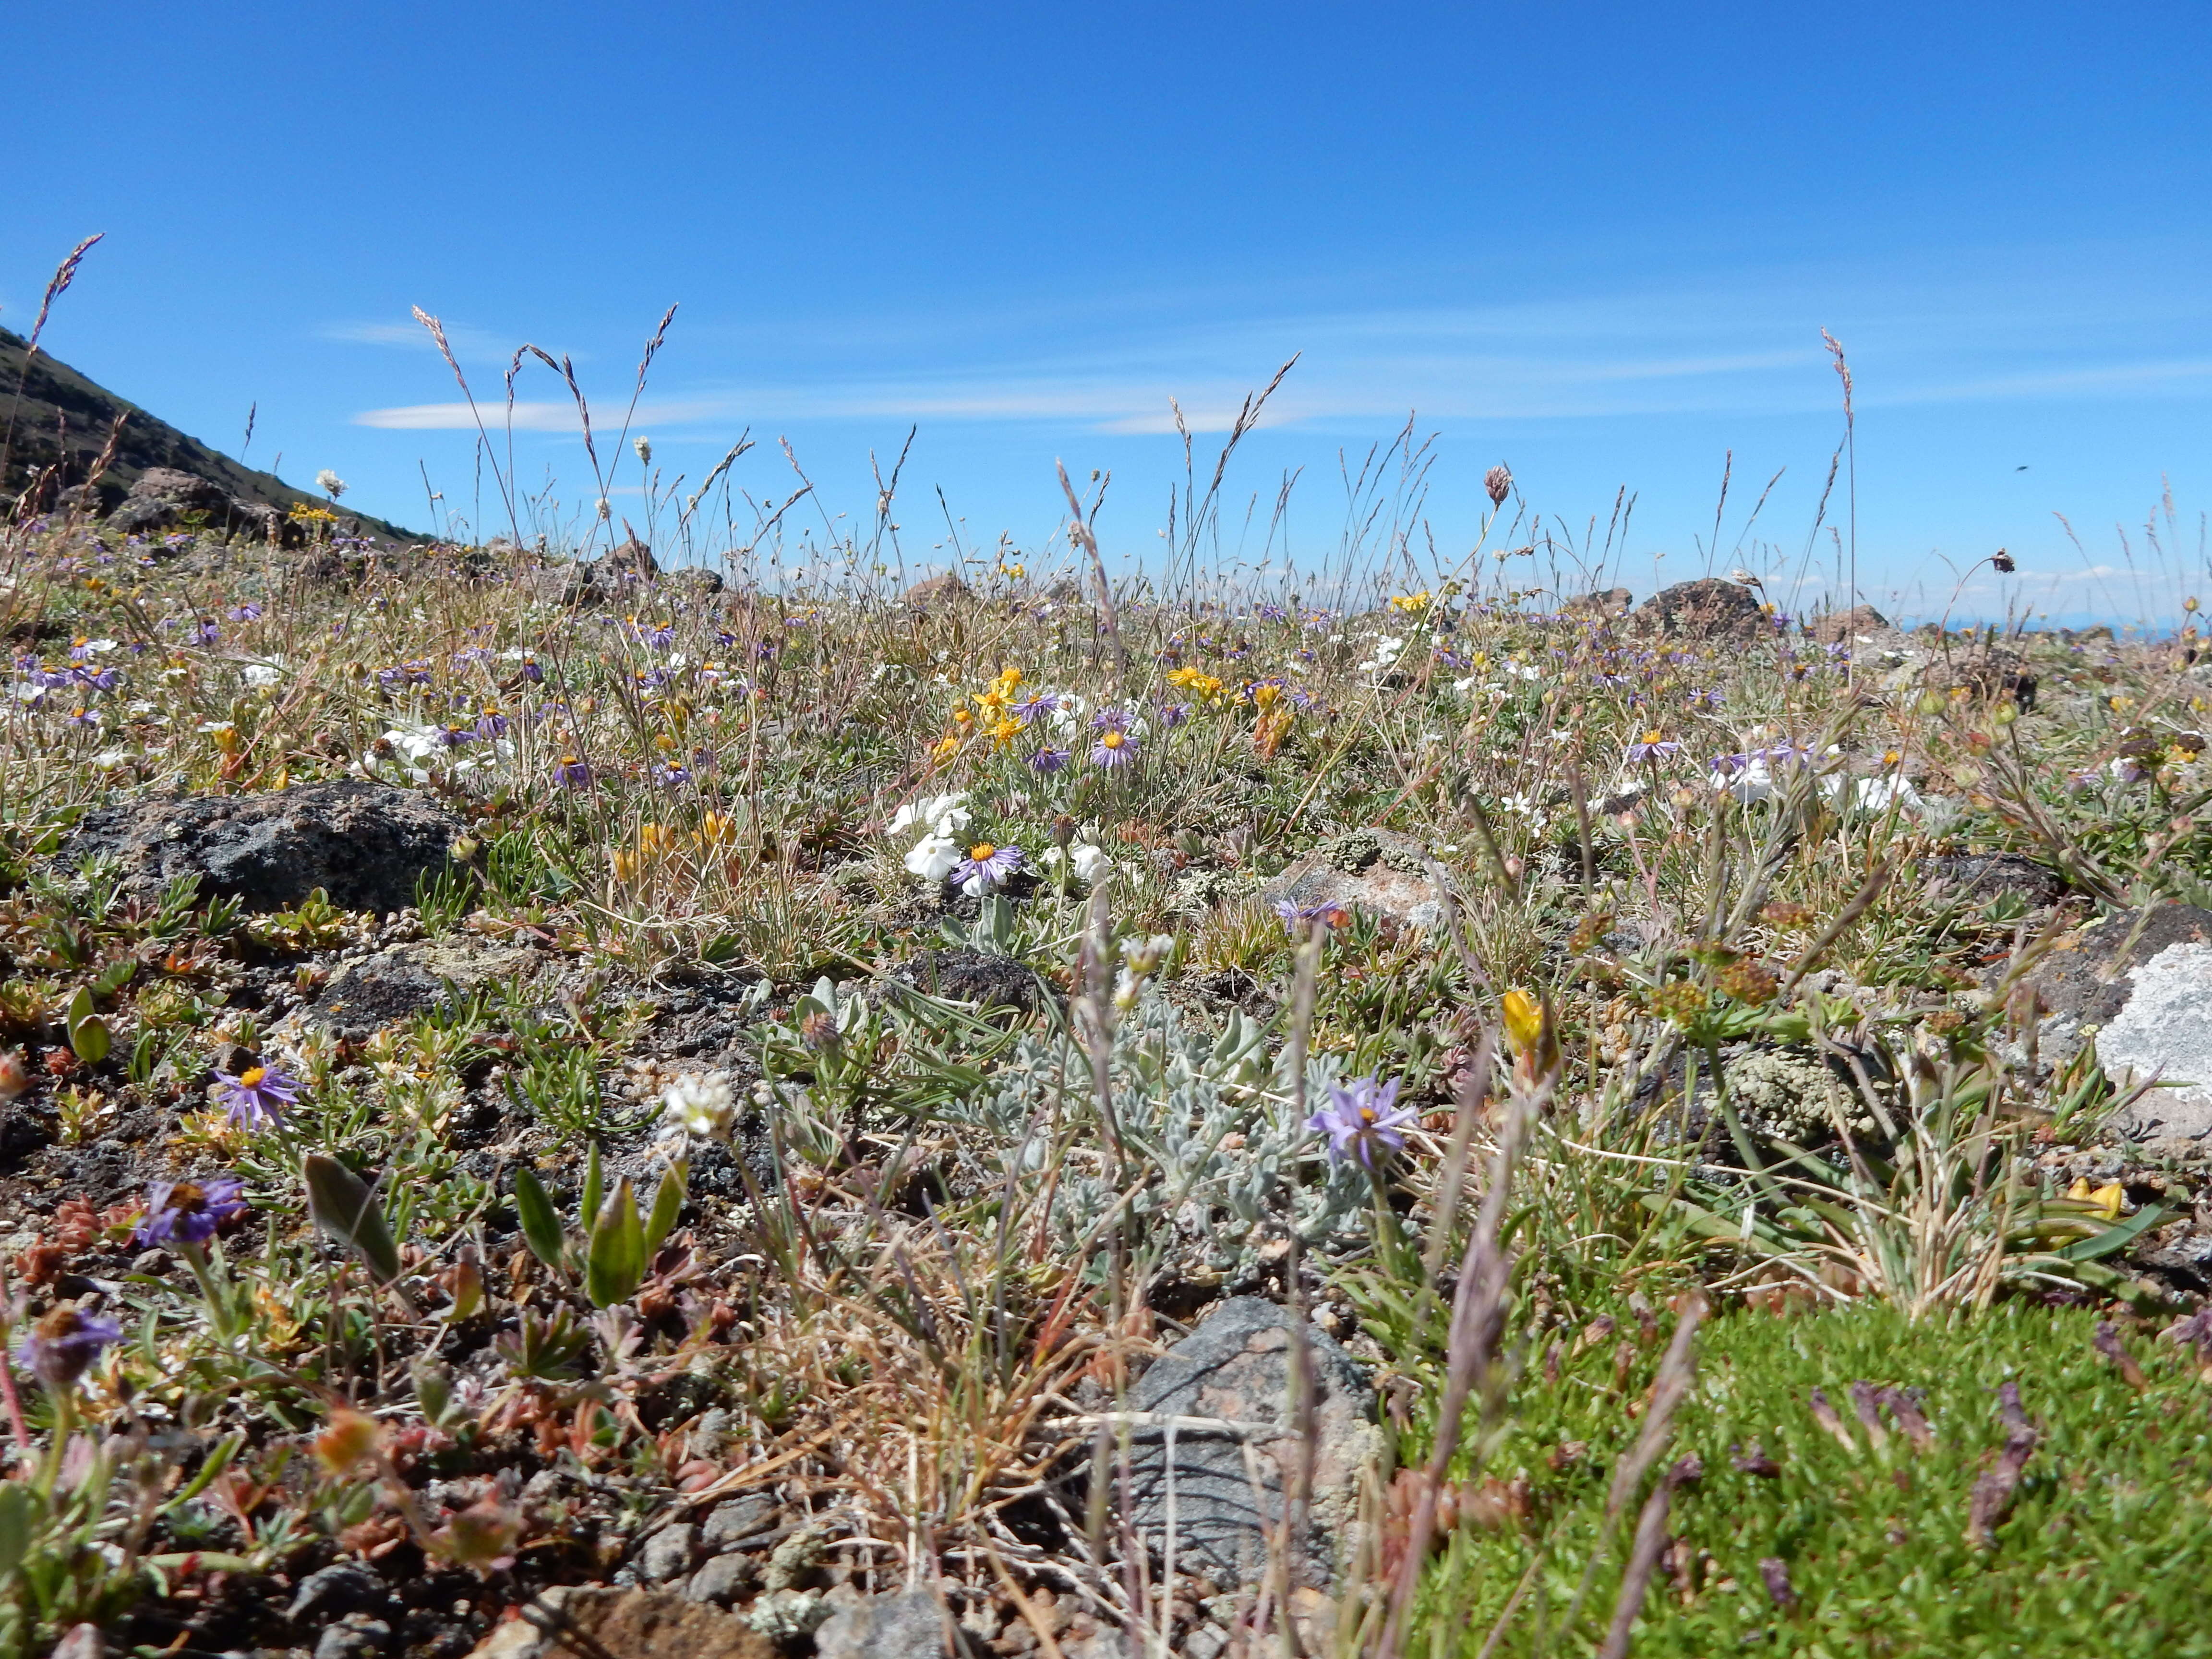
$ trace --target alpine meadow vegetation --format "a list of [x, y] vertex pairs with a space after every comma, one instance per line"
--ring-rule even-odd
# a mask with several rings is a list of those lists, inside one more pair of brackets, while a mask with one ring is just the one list
[[[1352, 471], [1346, 541], [1303, 571], [1223, 481], [1265, 394], [1182, 491], [1158, 564], [1112, 578], [1092, 529], [1106, 480], [1067, 480], [1066, 532], [1044, 548], [902, 545], [895, 474], [857, 532], [817, 511], [803, 478], [775, 499], [665, 476], [648, 439], [601, 423], [580, 512], [523, 492], [483, 405], [496, 533], [448, 522], [416, 542], [363, 532], [339, 479], [240, 534], [194, 511], [123, 530], [76, 478], [26, 486], [2, 539], [10, 683], [0, 745], [0, 1202], [6, 1204], [0, 1651], [459, 1656], [563, 1586], [679, 1595], [791, 1656], [886, 1596], [926, 1593], [964, 1651], [1042, 1655], [2212, 1654], [2195, 1571], [2212, 1556], [2212, 1315], [2202, 1310], [2212, 1160], [2125, 1128], [2160, 1079], [2111, 1075], [2051, 1025], [2050, 981], [2092, 931], [2208, 902], [2207, 665], [2198, 634], [1893, 627], [1745, 571], [1639, 609], [1612, 589], [1627, 529], [1574, 536], [1493, 471], [1480, 541], [1440, 556], [1423, 532], [1431, 453], [1409, 429]], [[1279, 1397], [1202, 1411], [1162, 1368], [1256, 1297]], [[1178, 1522], [1177, 1437], [1230, 1449], [1255, 1487], [1243, 1567]]]

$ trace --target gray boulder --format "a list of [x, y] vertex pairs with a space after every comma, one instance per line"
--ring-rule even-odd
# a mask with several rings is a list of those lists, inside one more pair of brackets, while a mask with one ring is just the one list
[[957, 574], [948, 572], [915, 582], [907, 589], [904, 598], [908, 605], [921, 609], [945, 605], [965, 598], [969, 592], [968, 586]]
[[1273, 909], [1286, 905], [1305, 913], [1333, 908], [1373, 914], [1424, 928], [1434, 927], [1443, 917], [1443, 897], [1430, 871], [1431, 858], [1420, 842], [1388, 830], [1361, 829], [1336, 838], [1291, 866], [1259, 890], [1256, 902]]
[[228, 796], [159, 797], [101, 808], [89, 814], [60, 849], [59, 862], [72, 867], [97, 856], [118, 861], [126, 892], [150, 896], [182, 875], [198, 875], [201, 897], [233, 896], [257, 913], [289, 908], [319, 887], [340, 908], [391, 912], [413, 903], [419, 878], [447, 865], [461, 827], [435, 801], [420, 793], [365, 780], [301, 785], [277, 793]]
[[1133, 1431], [1132, 1522], [1152, 1551], [1165, 1553], [1171, 1511], [1177, 1569], [1227, 1584], [1257, 1582], [1265, 1569], [1297, 1459], [1311, 1458], [1310, 1522], [1299, 1572], [1310, 1587], [1332, 1583], [1347, 1553], [1361, 1471], [1377, 1449], [1370, 1391], [1343, 1348], [1310, 1324], [1304, 1331], [1315, 1387], [1310, 1444], [1301, 1440], [1291, 1401], [1291, 1317], [1283, 1308], [1258, 1297], [1237, 1297], [1224, 1303], [1189, 1335], [1152, 1364], [1129, 1394], [1129, 1408], [1148, 1416], [1201, 1420], [1175, 1425], [1140, 1423]]
[[1681, 636], [1746, 642], [1773, 635], [1776, 629], [1754, 592], [1741, 584], [1717, 578], [1705, 578], [1671, 586], [1655, 594], [1633, 613], [1636, 623], [1658, 631]]
[[835, 1613], [814, 1632], [817, 1659], [939, 1659], [955, 1651], [949, 1635], [947, 1618], [936, 1596], [924, 1589], [870, 1597]]
[[401, 944], [343, 964], [321, 988], [307, 1015], [308, 1022], [361, 1040], [385, 1024], [410, 1018], [443, 1001], [455, 991], [466, 994], [495, 981], [514, 984], [526, 983], [542, 968], [544, 959], [527, 949], [458, 936]]
[[2061, 1061], [2089, 1042], [2110, 1080], [2122, 1088], [2155, 1079], [2160, 1085], [2116, 1115], [2112, 1128], [2138, 1140], [2202, 1141], [2212, 1136], [2212, 911], [2171, 904], [2106, 920], [2061, 942], [2029, 976], [2042, 1014], [2039, 1044], [2046, 1060]]

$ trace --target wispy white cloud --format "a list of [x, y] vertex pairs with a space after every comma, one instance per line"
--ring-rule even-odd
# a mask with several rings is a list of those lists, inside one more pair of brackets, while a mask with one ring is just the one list
[[[486, 430], [502, 431], [510, 424], [518, 432], [581, 433], [581, 420], [572, 401], [519, 400], [510, 409], [496, 397], [473, 406], [465, 401], [410, 405], [366, 410], [354, 416], [355, 424], [386, 429], [409, 430], [477, 430], [479, 422]], [[720, 397], [683, 399], [641, 401], [630, 424], [635, 431], [646, 423], [673, 427], [720, 418], [731, 411]], [[604, 441], [609, 433], [595, 420], [594, 435]], [[617, 403], [611, 411], [618, 425], [623, 405]]]
[[[1267, 425], [1401, 421], [1410, 410], [1436, 421], [1519, 421], [1703, 414], [1779, 415], [1833, 410], [1838, 393], [1818, 330], [1826, 321], [1850, 344], [1863, 405], [2201, 395], [2212, 388], [2212, 306], [2185, 294], [2112, 293], [2095, 281], [1862, 280], [1832, 273], [1748, 273], [1735, 284], [1453, 306], [1418, 305], [1176, 318], [1146, 323], [1126, 307], [1093, 325], [1031, 329], [1032, 349], [1008, 343], [1022, 329], [921, 319], [903, 347], [896, 330], [878, 325], [847, 352], [816, 337], [804, 354], [758, 336], [726, 344], [757, 366], [746, 380], [696, 383], [638, 414], [653, 425], [860, 420], [1062, 424], [1119, 434], [1172, 433], [1175, 399], [1194, 432], [1225, 430], [1249, 392], [1295, 352], [1302, 361], [1267, 409]], [[398, 429], [470, 429], [475, 423], [465, 404], [437, 404], [365, 411], [362, 424]], [[518, 429], [574, 432], [574, 410], [550, 400], [517, 405]]]
[[[368, 345], [434, 353], [437, 347], [427, 331], [411, 319], [381, 320], [344, 320], [325, 324], [315, 331], [318, 337], [337, 343]], [[458, 356], [471, 359], [504, 359], [510, 352], [490, 331], [448, 320], [442, 323], [450, 344]]]

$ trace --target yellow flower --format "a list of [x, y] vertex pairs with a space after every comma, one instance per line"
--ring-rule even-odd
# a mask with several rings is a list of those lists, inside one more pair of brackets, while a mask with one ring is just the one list
[[2090, 1182], [2085, 1176], [2075, 1180], [2067, 1193], [2068, 1199], [2100, 1208], [2108, 1220], [2117, 1219], [2124, 1200], [2124, 1189], [2122, 1183], [2114, 1182], [2093, 1190]]
[[1540, 1002], [1524, 990], [1509, 989], [1503, 1000], [1503, 1015], [1507, 1042], [1516, 1055], [1533, 1056], [1542, 1044], [1544, 1031], [1544, 1013]]
[[732, 842], [736, 836], [736, 822], [730, 815], [710, 811], [704, 815], [698, 835], [702, 844], [712, 847], [726, 846]]
[[993, 726], [991, 734], [999, 747], [1009, 746], [1014, 739], [1024, 729], [1021, 721], [1008, 718], [1000, 720]]
[[1393, 607], [1406, 614], [1419, 615], [1425, 612], [1432, 602], [1432, 593], [1428, 590], [1423, 590], [1418, 593], [1391, 598], [1389, 603]]
[[949, 761], [957, 754], [960, 745], [959, 737], [953, 735], [948, 735], [933, 746], [929, 752], [933, 761], [941, 763]]

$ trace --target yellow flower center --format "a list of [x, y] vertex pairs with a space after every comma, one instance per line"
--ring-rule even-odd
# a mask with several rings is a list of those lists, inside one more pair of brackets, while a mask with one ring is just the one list
[[993, 844], [987, 842], [975, 844], [970, 848], [969, 855], [972, 860], [980, 863], [990, 860], [997, 850]]
[[1102, 735], [1101, 741], [1102, 745], [1109, 750], [1118, 749], [1126, 743], [1126, 735], [1118, 730], [1109, 728]]
[[266, 1076], [266, 1067], [257, 1066], [249, 1068], [240, 1075], [239, 1081], [241, 1085], [249, 1088], [258, 1086]]
[[1644, 732], [1643, 740], [1647, 744], [1656, 744], [1662, 740], [1662, 732], [1657, 729], [1649, 729]]
[[1361, 1107], [1359, 1113], [1363, 1123], [1371, 1126], [1376, 1121], [1377, 1115], [1373, 1107]]

